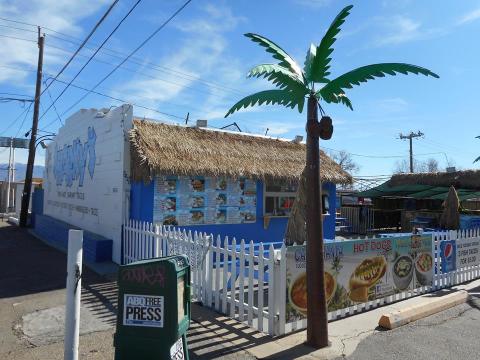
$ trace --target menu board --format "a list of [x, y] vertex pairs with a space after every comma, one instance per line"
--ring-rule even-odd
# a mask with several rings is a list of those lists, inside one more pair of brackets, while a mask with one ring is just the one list
[[229, 224], [252, 223], [256, 222], [256, 203], [257, 199], [256, 188], [256, 181], [244, 178], [236, 179], [197, 176], [193, 177], [161, 176], [154, 179], [154, 203], [153, 218], [154, 222], [166, 225], [177, 225], [182, 226], [208, 224]]
[[[329, 311], [339, 310], [357, 304], [381, 298], [417, 288], [423, 286], [431, 286], [433, 277], [433, 267], [432, 236], [414, 236], [358, 240], [324, 243], [324, 255], [325, 267], [324, 276], [327, 306]], [[290, 322], [304, 318], [307, 312], [306, 261], [305, 245], [288, 246], [286, 255], [287, 265], [287, 297], [286, 320]]]

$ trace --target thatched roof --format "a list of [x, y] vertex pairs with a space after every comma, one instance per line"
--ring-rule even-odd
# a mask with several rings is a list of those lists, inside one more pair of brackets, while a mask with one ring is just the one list
[[[201, 128], [189, 127], [165, 124], [141, 120], [133, 120], [133, 127], [130, 132], [131, 154], [131, 171], [133, 179], [137, 181], [148, 181], [156, 175], [186, 175], [225, 176], [234, 178], [245, 177], [258, 179], [275, 178], [297, 181], [305, 165], [305, 145], [279, 139]], [[321, 151], [321, 180], [337, 183], [352, 183], [352, 177], [337, 164]]]
[[389, 183], [390, 186], [411, 185], [427, 185], [441, 187], [448, 187], [453, 186], [458, 189], [463, 189], [480, 190], [480, 170], [468, 170], [464, 171], [459, 171], [447, 173], [448, 172], [426, 173], [402, 174], [393, 175]]

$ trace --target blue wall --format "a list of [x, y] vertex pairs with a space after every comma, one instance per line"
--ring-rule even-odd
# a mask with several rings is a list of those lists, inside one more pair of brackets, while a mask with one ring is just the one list
[[[67, 252], [68, 248], [68, 231], [71, 229], [80, 229], [77, 227], [66, 223], [49, 216], [43, 215], [44, 190], [36, 188], [32, 196], [32, 203], [31, 224], [34, 233], [46, 243], [62, 251]], [[112, 241], [101, 236], [84, 230], [83, 243], [83, 257], [86, 262], [94, 263], [96, 262], [111, 261], [112, 251]]]
[[[186, 226], [181, 226], [187, 230], [206, 232], [216, 235], [229, 236], [229, 238], [244, 239], [247, 241], [253, 240], [255, 242], [278, 242], [283, 240], [288, 218], [271, 218], [268, 228], [264, 229], [263, 208], [263, 182], [257, 180], [257, 197], [256, 222], [245, 224], [221, 224]], [[132, 183], [131, 189], [130, 210], [130, 218], [135, 220], [153, 222], [153, 200], [154, 184], [153, 181], [147, 184], [140, 182]], [[335, 235], [335, 217], [336, 197], [335, 184], [331, 183], [323, 183], [324, 194], [329, 194], [330, 214], [324, 218], [324, 237], [327, 239], [334, 239]]]
[[[77, 229], [79, 228], [49, 216], [37, 214], [35, 214], [35, 225], [33, 232], [45, 242], [50, 245], [67, 253], [68, 247], [68, 231], [71, 229]], [[101, 236], [84, 230], [83, 237], [83, 257], [86, 262], [94, 263], [97, 262], [111, 261], [112, 251], [112, 241]]]

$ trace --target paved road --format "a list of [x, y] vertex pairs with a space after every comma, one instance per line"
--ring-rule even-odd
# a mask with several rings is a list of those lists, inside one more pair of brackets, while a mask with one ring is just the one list
[[437, 314], [391, 331], [379, 331], [368, 337], [360, 343], [354, 353], [346, 359], [352, 360], [383, 359], [399, 360], [420, 359], [424, 360], [433, 359], [437, 360], [444, 359], [449, 359], [475, 360], [480, 359], [480, 292], [472, 295], [472, 300], [465, 304], [460, 305]]

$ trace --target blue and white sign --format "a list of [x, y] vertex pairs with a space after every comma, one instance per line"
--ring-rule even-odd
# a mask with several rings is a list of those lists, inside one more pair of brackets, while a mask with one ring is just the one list
[[132, 126], [133, 110], [129, 104], [109, 109], [81, 109], [66, 120], [64, 125], [59, 129], [55, 138], [48, 146], [45, 153], [44, 198], [44, 214], [69, 224], [99, 235], [112, 241], [112, 260], [119, 264], [121, 260], [121, 238], [123, 221], [128, 215], [130, 187], [129, 177], [130, 171], [130, 155], [129, 132]]
[[456, 270], [456, 259], [457, 255], [456, 242], [455, 240], [445, 240], [440, 243], [440, 247], [441, 267], [442, 273], [450, 272]]
[[130, 326], [153, 327], [163, 328], [164, 310], [164, 297], [162, 296], [141, 295], [131, 294], [124, 294], [124, 302], [123, 325]]
[[72, 144], [65, 144], [60, 149], [56, 143], [55, 148], [53, 170], [57, 186], [61, 185], [65, 182], [67, 187], [71, 187], [75, 181], [78, 181], [78, 186], [83, 186], [85, 173], [85, 169], [87, 165], [87, 157], [88, 159], [88, 171], [91, 179], [93, 179], [96, 159], [95, 149], [96, 139], [96, 135], [94, 127], [88, 127], [88, 134], [87, 141], [84, 143], [77, 137]]

